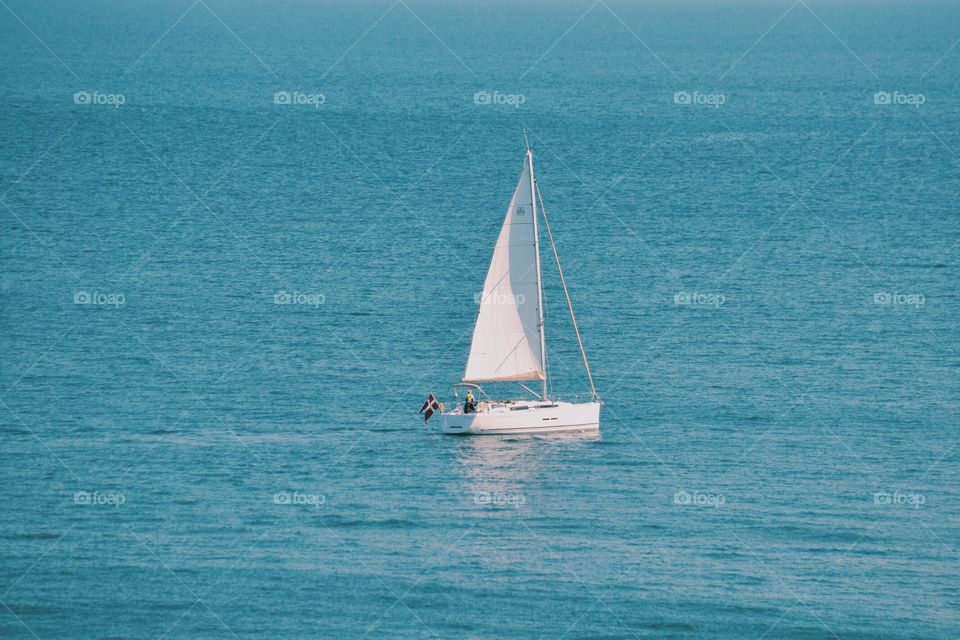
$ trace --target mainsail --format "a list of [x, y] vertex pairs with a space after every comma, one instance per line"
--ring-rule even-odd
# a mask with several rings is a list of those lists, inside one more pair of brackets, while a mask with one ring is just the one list
[[510, 203], [493, 255], [484, 285], [470, 351], [463, 380], [468, 382], [544, 380], [543, 343], [540, 308], [539, 265], [536, 212], [533, 194], [532, 159], [530, 152]]

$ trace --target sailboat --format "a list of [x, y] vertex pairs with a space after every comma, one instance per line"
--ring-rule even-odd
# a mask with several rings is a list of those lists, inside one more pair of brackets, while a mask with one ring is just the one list
[[[443, 433], [463, 435], [493, 435], [599, 431], [600, 399], [595, 388], [557, 252], [534, 173], [533, 154], [527, 143], [524, 166], [510, 202], [493, 254], [484, 284], [470, 350], [462, 380], [452, 387], [457, 399], [454, 408], [440, 410]], [[549, 393], [540, 250], [540, 217], [543, 218], [591, 390], [591, 399], [587, 402], [567, 402], [551, 397]], [[487, 396], [480, 384], [488, 382], [516, 382], [535, 399], [496, 400]], [[481, 396], [461, 404], [459, 391], [465, 388]], [[523, 383], [541, 382], [540, 394]]]

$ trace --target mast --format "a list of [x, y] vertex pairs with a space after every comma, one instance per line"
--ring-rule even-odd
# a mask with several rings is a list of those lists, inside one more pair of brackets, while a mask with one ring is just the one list
[[542, 400], [548, 400], [548, 387], [546, 361], [546, 350], [542, 285], [542, 275], [539, 248], [539, 238], [536, 185], [533, 166], [532, 152], [526, 139], [526, 132], [524, 132], [525, 140], [527, 147], [527, 159], [530, 176], [530, 184], [533, 219], [533, 228], [536, 271], [539, 321], [541, 369], [544, 373], [542, 389]]

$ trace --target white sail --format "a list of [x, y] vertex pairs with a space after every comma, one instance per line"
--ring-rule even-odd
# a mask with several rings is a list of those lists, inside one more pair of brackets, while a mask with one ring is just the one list
[[538, 246], [532, 178], [532, 160], [529, 154], [508, 209], [485, 281], [470, 351], [463, 380], [469, 382], [544, 380], [541, 327]]

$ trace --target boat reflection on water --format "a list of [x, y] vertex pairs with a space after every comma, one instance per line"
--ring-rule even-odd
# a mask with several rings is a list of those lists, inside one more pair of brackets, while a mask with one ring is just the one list
[[[490, 436], [479, 438], [458, 438], [454, 441], [456, 458], [462, 466], [464, 487], [476, 505], [511, 506], [522, 506], [526, 501], [524, 497], [527, 492], [539, 489], [544, 463], [550, 465], [550, 459], [556, 456], [558, 447], [569, 453], [569, 446], [577, 447], [601, 440], [600, 432], [581, 432], [519, 437], [513, 436]], [[535, 479], [533, 486], [526, 481]]]
[[[567, 465], [567, 458], [600, 439], [599, 432], [558, 434], [527, 437], [505, 436], [491, 436], [452, 439], [456, 462], [452, 462], [454, 482], [459, 480], [462, 491], [464, 537], [456, 547], [457, 561], [462, 567], [475, 567], [478, 572], [512, 572], [515, 567], [543, 563], [542, 550], [550, 545], [539, 529], [536, 521], [553, 511], [548, 504], [541, 504], [540, 496], [550, 493], [551, 486]], [[515, 531], [515, 535], [504, 538], [505, 530]]]

